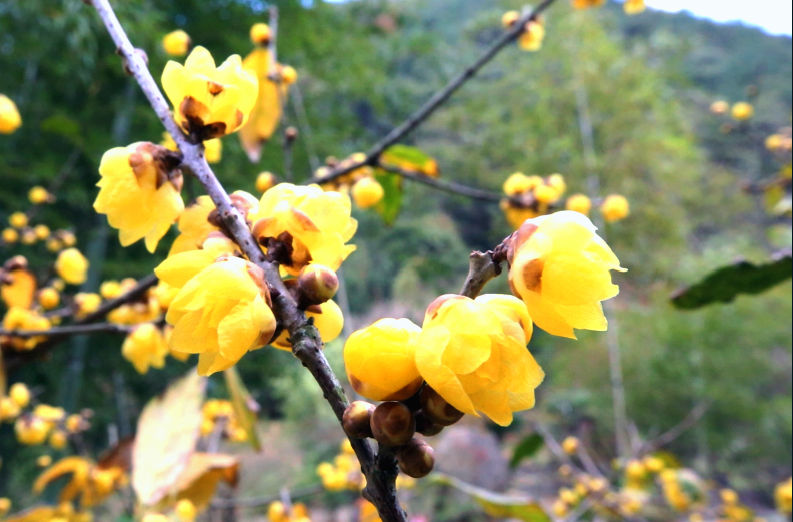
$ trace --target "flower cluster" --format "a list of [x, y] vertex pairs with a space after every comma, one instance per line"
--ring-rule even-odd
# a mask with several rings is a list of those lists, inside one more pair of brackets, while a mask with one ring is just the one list
[[61, 450], [66, 447], [69, 436], [83, 431], [89, 427], [88, 420], [89, 412], [67, 415], [65, 411], [61, 408], [42, 403], [34, 404], [32, 395], [28, 387], [22, 383], [15, 383], [9, 390], [8, 395], [0, 398], [0, 422], [14, 422], [14, 432], [19, 443], [26, 445], [39, 445], [47, 443], [54, 449]]
[[500, 205], [508, 222], [512, 227], [516, 228], [526, 220], [545, 214], [562, 197], [567, 187], [563, 176], [557, 173], [549, 175], [545, 178], [537, 175], [527, 175], [517, 172], [510, 175], [503, 184], [502, 189], [507, 198], [503, 199]]
[[345, 368], [352, 387], [366, 399], [383, 402], [377, 406], [356, 400], [345, 412], [343, 423], [346, 433], [352, 437], [374, 437], [381, 444], [395, 447], [400, 470], [411, 476], [419, 478], [431, 471], [434, 460], [432, 448], [413, 434], [434, 435], [466, 414], [475, 415], [484, 414], [499, 425], [510, 425], [514, 412], [533, 408], [536, 390], [545, 375], [527, 348], [535, 324], [551, 334], [575, 338], [574, 329], [606, 330], [606, 322], [600, 302], [617, 294], [619, 288], [611, 282], [610, 270], [623, 270], [613, 252], [595, 232], [595, 227], [582, 213], [563, 211], [528, 220], [503, 243], [510, 266], [509, 280], [515, 296], [492, 294], [471, 298], [460, 295], [441, 295], [428, 306], [421, 328], [406, 319], [382, 319], [350, 335], [344, 347]]
[[228, 400], [214, 399], [210, 399], [205, 402], [202, 408], [202, 419], [200, 431], [202, 436], [208, 436], [218, 430], [223, 437], [235, 442], [243, 442], [247, 440], [247, 433], [244, 428], [240, 425], [235, 413], [232, 405]]

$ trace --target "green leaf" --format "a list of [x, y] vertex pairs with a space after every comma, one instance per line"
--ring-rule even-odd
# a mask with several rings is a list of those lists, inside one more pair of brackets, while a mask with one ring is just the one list
[[224, 371], [224, 375], [226, 383], [231, 399], [231, 403], [236, 417], [241, 427], [245, 430], [248, 440], [256, 451], [261, 451], [262, 446], [256, 426], [257, 414], [260, 409], [258, 403], [254, 400], [244, 384], [235, 366]]
[[695, 309], [716, 302], [731, 302], [738, 294], [757, 294], [791, 277], [793, 270], [793, 265], [790, 249], [776, 254], [770, 262], [756, 265], [748, 261], [742, 260], [729, 265], [718, 268], [698, 283], [681, 289], [673, 294], [671, 301], [674, 306], [681, 309]]
[[385, 223], [389, 225], [393, 223], [400, 211], [403, 197], [402, 182], [401, 177], [395, 174], [390, 173], [381, 169], [374, 170], [374, 178], [380, 183], [384, 190], [384, 194], [382, 200], [373, 208], [383, 219]]
[[517, 446], [514, 451], [509, 464], [511, 468], [515, 468], [523, 459], [531, 457], [542, 447], [544, 442], [542, 437], [538, 434], [535, 433], [524, 438]]
[[500, 518], [510, 518], [530, 522], [550, 522], [551, 518], [538, 503], [526, 497], [501, 494], [477, 487], [450, 476], [437, 472], [430, 474], [431, 481], [437, 484], [450, 486], [471, 496], [483, 509], [489, 515]]
[[380, 159], [384, 164], [388, 164], [408, 170], [415, 171], [431, 177], [438, 177], [438, 171], [437, 163], [433, 158], [417, 148], [405, 145], [397, 144], [390, 147], [382, 153]]
[[80, 146], [84, 143], [83, 136], [80, 125], [77, 121], [62, 113], [57, 113], [47, 118], [41, 122], [41, 131], [59, 135], [67, 139], [75, 145]]

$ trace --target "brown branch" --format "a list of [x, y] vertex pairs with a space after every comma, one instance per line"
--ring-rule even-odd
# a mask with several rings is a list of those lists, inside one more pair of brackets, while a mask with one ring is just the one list
[[493, 258], [492, 251], [485, 252], [473, 251], [469, 256], [469, 271], [460, 293], [462, 295], [472, 298], [477, 297], [487, 282], [496, 277], [501, 273], [501, 268], [500, 263], [494, 262]]
[[55, 327], [45, 330], [16, 330], [0, 329], [0, 336], [25, 339], [33, 337], [47, 337], [48, 340], [53, 340], [58, 338], [95, 333], [107, 333], [128, 334], [133, 328], [132, 326], [109, 323], [93, 323], [91, 324], [79, 324]]
[[453, 181], [429, 177], [421, 173], [408, 170], [402, 168], [377, 161], [376, 166], [386, 171], [396, 174], [405, 179], [423, 184], [439, 190], [454, 194], [461, 195], [475, 199], [491, 202], [499, 202], [504, 199], [512, 199], [500, 193], [473, 187]]
[[711, 401], [705, 401], [697, 404], [679, 423], [660, 435], [654, 439], [645, 443], [641, 448], [639, 454], [645, 454], [655, 451], [672, 442], [697, 423], [705, 414], [711, 405]]
[[549, 7], [555, 0], [543, 0], [539, 5], [516, 21], [514, 25], [494, 42], [477, 60], [449, 82], [403, 122], [374, 145], [367, 153], [365, 158], [359, 162], [353, 162], [348, 165], [333, 170], [327, 174], [314, 180], [318, 183], [326, 183], [363, 166], [375, 164], [382, 153], [390, 146], [399, 141], [420, 125], [456, 91], [469, 80], [475, 76], [479, 70], [497, 55], [506, 46], [517, 39], [525, 30], [525, 25], [539, 16], [539, 14]]
[[[263, 269], [273, 298], [273, 310], [277, 319], [289, 332], [294, 354], [311, 373], [321, 388], [325, 397], [340, 422], [344, 411], [349, 403], [341, 385], [329, 365], [322, 351], [322, 343], [317, 330], [297, 306], [280, 277], [278, 266], [266, 260], [243, 217], [232, 205], [228, 195], [208, 165], [204, 156], [203, 145], [189, 142], [172, 118], [168, 104], [156, 84], [143, 59], [132, 45], [107, 0], [92, 0], [92, 3], [117, 47], [118, 53], [125, 59], [127, 68], [137, 81], [155, 112], [183, 154], [183, 166], [187, 167], [200, 182], [214, 203], [225, 228], [247, 257]], [[396, 499], [394, 480], [388, 481], [378, 472], [372, 447], [365, 439], [350, 439], [367, 480], [367, 487], [364, 494], [377, 508], [381, 518], [387, 521], [406, 521], [406, 516]]]
[[[35, 359], [40, 358], [52, 350], [59, 340], [72, 335], [87, 333], [97, 333], [86, 331], [85, 327], [91, 323], [95, 323], [105, 318], [108, 313], [125, 304], [140, 299], [152, 287], [158, 282], [157, 278], [152, 274], [139, 280], [135, 286], [116, 298], [105, 301], [95, 311], [75, 320], [74, 324], [37, 332], [42, 336], [49, 338], [36, 345], [34, 349], [27, 351], [12, 351], [5, 356], [10, 356], [7, 365], [9, 371], [15, 369], [23, 363]], [[38, 333], [31, 331], [18, 331], [12, 336], [21, 337], [29, 337], [34, 336]], [[110, 331], [109, 327], [103, 330], [100, 326], [97, 331]], [[63, 330], [68, 328], [73, 330]], [[56, 334], [51, 333], [56, 330]]]

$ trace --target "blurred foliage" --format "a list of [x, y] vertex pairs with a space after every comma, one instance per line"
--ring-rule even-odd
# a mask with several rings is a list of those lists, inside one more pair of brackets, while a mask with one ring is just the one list
[[[575, 12], [563, 1], [548, 13], [545, 47], [535, 55], [508, 47], [407, 141], [437, 160], [443, 177], [497, 191], [512, 171], [536, 174], [564, 173], [571, 192], [624, 193], [631, 202], [632, 217], [602, 230], [629, 273], [616, 277], [623, 293], [615, 304], [630, 416], [641, 433], [654, 436], [680, 421], [701, 400], [712, 404], [703, 420], [673, 443], [671, 451], [762, 491], [788, 471], [791, 458], [791, 367], [790, 282], [762, 294], [684, 314], [668, 306], [669, 291], [692, 282], [739, 254], [751, 260], [767, 259], [771, 246], [763, 230], [774, 224], [789, 238], [789, 223], [767, 214], [740, 185], [773, 177], [780, 166], [762, 147], [763, 137], [791, 121], [791, 38], [766, 36], [753, 29], [652, 12], [625, 18], [616, 4], [600, 10]], [[162, 128], [122, 66], [91, 8], [72, 0], [30, 0], [0, 3], [0, 91], [15, 99], [25, 122], [18, 132], [0, 139], [0, 219], [28, 206], [22, 197], [33, 184], [57, 184], [57, 203], [40, 209], [34, 221], [73, 229], [92, 260], [93, 280], [146, 275], [168, 249], [168, 240], [153, 257], [139, 245], [124, 249], [92, 209], [99, 159], [106, 149], [140, 140], [160, 141]], [[307, 181], [313, 162], [366, 149], [479, 54], [499, 33], [501, 12], [522, 2], [464, 0], [351, 2], [345, 5], [281, 0], [279, 6], [278, 60], [296, 67], [308, 128], [292, 95], [285, 119], [302, 133], [294, 149], [295, 180]], [[359, 211], [358, 249], [344, 266], [353, 324], [399, 313], [420, 321], [424, 306], [437, 294], [457, 291], [466, 273], [469, 250], [490, 248], [510, 232], [498, 207], [404, 182], [400, 213], [390, 227], [374, 212]], [[98, 336], [54, 351], [47, 362], [26, 365], [10, 377], [32, 383], [43, 401], [95, 409], [94, 426], [85, 443], [95, 454], [108, 445], [107, 425], [122, 436], [130, 434], [144, 404], [189, 366], [175, 362], [141, 377], [121, 358], [117, 336]], [[249, 52], [248, 27], [267, 18], [264, 1], [204, 0], [136, 0], [115, 6], [133, 42], [146, 51], [156, 78], [166, 61], [159, 38], [180, 27], [217, 56]], [[576, 344], [536, 333], [531, 346], [549, 376], [539, 391], [538, 409], [560, 414], [571, 429], [584, 419], [595, 419], [596, 447], [611, 452], [611, 400], [604, 335], [584, 333]], [[330, 456], [338, 442], [338, 430], [307, 373], [284, 352], [262, 349], [241, 360], [239, 374], [268, 419], [289, 418], [309, 465]], [[215, 170], [226, 188], [252, 190], [259, 170], [282, 171], [281, 133], [276, 132], [257, 165], [249, 164], [235, 136], [224, 138], [224, 159]], [[0, 426], [0, 491], [26, 504], [40, 449], [17, 446], [8, 423]], [[711, 101], [719, 99], [752, 101], [756, 118], [724, 131], [724, 120], [707, 112]], [[583, 106], [591, 119], [596, 155], [589, 169], [578, 130]], [[42, 271], [51, 256], [37, 246], [20, 249]], [[209, 380], [208, 396], [228, 396], [221, 377]], [[330, 437], [319, 445], [300, 434]], [[503, 277], [487, 289], [507, 291]], [[188, 179], [185, 192], [196, 196], [198, 187]], [[307, 469], [300, 480], [310, 484], [314, 471]]]

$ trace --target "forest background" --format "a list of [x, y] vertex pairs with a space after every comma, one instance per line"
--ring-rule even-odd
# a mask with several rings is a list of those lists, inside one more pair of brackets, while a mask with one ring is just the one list
[[[791, 38], [767, 36], [758, 30], [651, 11], [625, 18], [618, 5], [577, 13], [562, 3], [547, 15], [547, 39], [538, 55], [508, 48], [408, 140], [437, 160], [442, 177], [497, 191], [510, 172], [564, 173], [570, 192], [623, 193], [631, 202], [632, 215], [603, 231], [629, 273], [617, 277], [622, 292], [613, 305], [612, 325], [622, 353], [628, 415], [640, 434], [651, 438], [681, 421], [700, 403], [708, 406], [701, 419], [666, 448], [682, 460], [770, 505], [773, 485], [791, 474], [791, 286], [789, 280], [765, 293], [693, 311], [679, 311], [668, 303], [672, 291], [739, 257], [760, 262], [791, 243], [789, 220], [768, 215], [759, 196], [743, 191], [746, 182], [774, 178], [780, 167], [762, 145], [764, 137], [791, 123]], [[16, 100], [25, 123], [17, 132], [0, 140], [0, 216], [25, 208], [22, 196], [31, 186], [59, 180], [56, 202], [40, 210], [41, 221], [74, 230], [92, 266], [86, 286], [95, 289], [102, 280], [147, 275], [162, 256], [150, 256], [140, 244], [122, 249], [105, 219], [92, 210], [99, 157], [111, 146], [141, 140], [159, 141], [161, 127], [135, 85], [125, 76], [98, 19], [78, 1], [31, 0], [0, 4], [0, 90]], [[501, 12], [521, 6], [515, 1], [439, 0], [329, 4], [280, 1], [278, 58], [298, 69], [301, 104], [292, 96], [285, 121], [301, 130], [293, 160], [296, 181], [307, 181], [318, 159], [363, 151], [472, 60], [498, 32]], [[402, 212], [390, 225], [372, 211], [356, 211], [358, 249], [344, 267], [351, 331], [381, 316], [420, 318], [428, 301], [462, 283], [470, 250], [489, 248], [510, 232], [498, 206], [405, 183]], [[117, 335], [73, 339], [52, 352], [47, 362], [31, 361], [15, 369], [14, 378], [35, 384], [43, 399], [71, 411], [93, 408], [95, 427], [111, 426], [122, 437], [133, 433], [136, 416], [146, 401], [189, 367], [175, 361], [141, 376], [121, 357]], [[537, 407], [497, 434], [504, 442], [526, 430], [528, 419], [548, 420], [559, 434], [587, 432], [588, 440], [606, 456], [613, 452], [612, 400], [605, 335], [582, 332], [577, 343], [536, 333], [531, 349], [549, 376], [538, 391]], [[263, 430], [298, 435], [299, 464], [275, 469], [260, 487], [275, 492], [286, 475], [293, 486], [315, 480], [313, 465], [336, 452], [338, 430], [313, 383], [287, 353], [266, 349], [238, 363], [242, 378], [263, 408]], [[179, 26], [218, 56], [247, 52], [249, 25], [267, 19], [264, 2], [220, 0], [164, 2], [141, 0], [116, 6], [133, 41], [147, 51], [152, 70], [159, 71], [167, 59], [159, 43], [165, 33]], [[28, 500], [39, 448], [20, 448], [9, 424], [0, 426], [0, 494]], [[216, 170], [224, 185], [252, 191], [259, 170], [282, 171], [281, 134], [266, 145], [260, 164], [251, 165], [234, 137], [224, 138], [224, 158]], [[752, 102], [756, 117], [737, 126], [707, 110], [715, 99]], [[589, 169], [579, 129], [580, 92], [584, 92], [593, 130], [595, 158]], [[108, 432], [94, 428], [87, 442], [98, 451], [107, 446]], [[42, 247], [2, 254], [24, 253], [35, 266], [49, 257]], [[328, 358], [340, 368], [341, 340], [327, 347]], [[222, 380], [212, 380], [208, 395], [223, 391]], [[507, 291], [503, 278], [492, 283], [494, 291]], [[187, 183], [187, 195], [199, 188]]]

